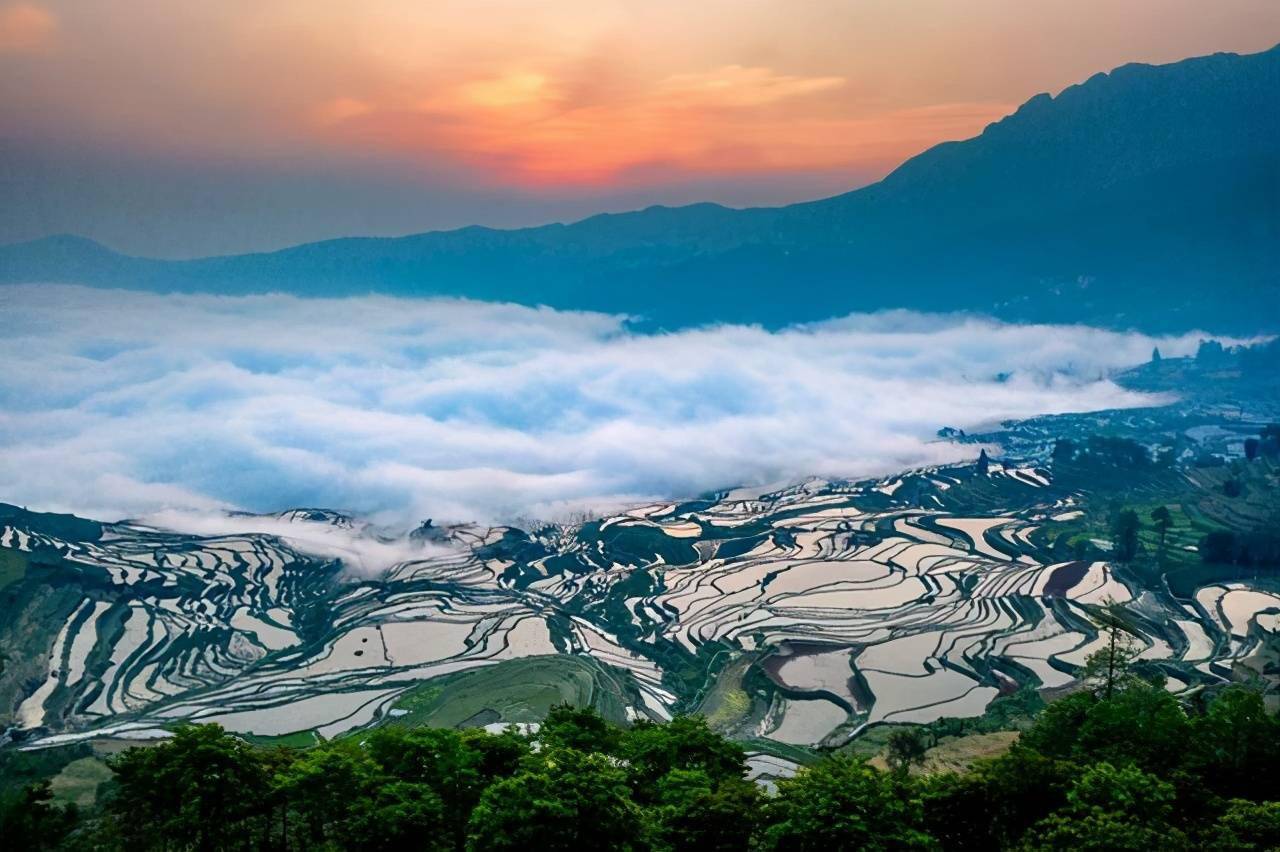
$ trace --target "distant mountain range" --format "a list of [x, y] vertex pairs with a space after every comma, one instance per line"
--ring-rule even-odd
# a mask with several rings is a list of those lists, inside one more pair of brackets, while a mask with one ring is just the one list
[[319, 297], [373, 292], [413, 296], [444, 295], [636, 314], [658, 328], [722, 321], [783, 325], [873, 309], [974, 310], [1016, 320], [1080, 321], [1157, 330], [1203, 327], [1226, 331], [1274, 330], [1280, 323], [1280, 46], [1253, 55], [1218, 54], [1160, 66], [1129, 64], [1051, 96], [1041, 93], [973, 139], [939, 145], [906, 162], [879, 183], [833, 198], [782, 207], [735, 210], [709, 203], [598, 216], [574, 223], [505, 231], [476, 227], [397, 238], [348, 238], [308, 244], [270, 253], [171, 261], [123, 256], [87, 239], [63, 235], [0, 248], [0, 283], [56, 281], [163, 291], [234, 293], [280, 291]]

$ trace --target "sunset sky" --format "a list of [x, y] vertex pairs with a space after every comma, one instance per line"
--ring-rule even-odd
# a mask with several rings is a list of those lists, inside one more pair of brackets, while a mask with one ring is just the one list
[[903, 159], [941, 140], [970, 137], [1038, 91], [1052, 92], [1128, 61], [1164, 62], [1217, 51], [1254, 52], [1280, 42], [1280, 4], [1272, 0], [788, 0], [560, 0], [551, 3], [498, 0], [227, 0], [0, 0], [0, 242], [64, 232], [82, 233], [129, 252], [173, 256], [253, 250], [345, 234], [396, 234], [475, 223], [506, 226], [575, 218], [599, 211], [709, 199], [735, 205], [782, 203], [840, 192], [879, 178]]

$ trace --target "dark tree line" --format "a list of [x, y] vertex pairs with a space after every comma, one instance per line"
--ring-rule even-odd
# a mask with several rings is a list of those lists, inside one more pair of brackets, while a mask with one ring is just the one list
[[1111, 520], [1111, 533], [1113, 537], [1114, 553], [1116, 559], [1121, 562], [1132, 562], [1136, 557], [1139, 550], [1139, 535], [1142, 525], [1137, 513], [1132, 509], [1125, 508], [1115, 511]]
[[1249, 437], [1244, 442], [1243, 447], [1247, 461], [1253, 461], [1259, 458], [1268, 458], [1274, 460], [1280, 458], [1280, 424], [1269, 424], [1260, 430], [1257, 437]]
[[[1051, 456], [1054, 465], [1068, 465], [1110, 467], [1128, 470], [1149, 468], [1155, 465], [1151, 451], [1141, 443], [1128, 438], [1099, 435], [1091, 435], [1083, 443], [1070, 439], [1059, 439], [1055, 441]], [[1169, 459], [1162, 457], [1159, 461], [1163, 464], [1169, 463]]]
[[1250, 532], [1240, 532], [1220, 530], [1207, 533], [1199, 542], [1198, 548], [1203, 561], [1213, 564], [1223, 564], [1247, 567], [1256, 567], [1280, 565], [1280, 532], [1264, 529]]
[[304, 750], [252, 747], [215, 726], [184, 726], [162, 745], [127, 750], [110, 761], [114, 776], [102, 807], [88, 814], [50, 804], [47, 782], [30, 786], [0, 808], [0, 830], [5, 849], [204, 850], [350, 849], [357, 850], [912, 850], [1184, 850], [1280, 849], [1280, 726], [1255, 692], [1237, 686], [1188, 708], [1159, 686], [1128, 676], [1107, 678], [1048, 706], [1008, 753], [960, 774], [911, 775], [907, 769], [923, 757], [924, 743], [910, 732], [892, 737], [893, 771], [881, 771], [850, 755], [833, 755], [779, 783], [772, 795], [747, 779], [743, 748], [715, 734], [699, 716], [618, 728], [590, 710], [556, 707], [536, 737], [443, 729], [386, 727]]

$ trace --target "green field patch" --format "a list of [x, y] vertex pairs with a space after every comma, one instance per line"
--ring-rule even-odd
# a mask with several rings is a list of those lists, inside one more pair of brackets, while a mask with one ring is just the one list
[[705, 716], [710, 726], [715, 730], [723, 732], [730, 732], [749, 717], [752, 707], [752, 700], [743, 683], [743, 678], [750, 663], [750, 659], [742, 658], [731, 663], [724, 668], [699, 706], [697, 712]]
[[583, 656], [561, 655], [526, 658], [502, 662], [496, 665], [434, 678], [409, 691], [397, 701], [392, 710], [404, 712], [391, 718], [395, 724], [414, 726], [463, 727], [492, 723], [540, 723], [552, 706], [563, 703], [596, 708], [606, 719], [625, 724], [626, 716], [622, 697], [636, 692], [634, 685], [625, 674]]
[[[910, 766], [910, 773], [917, 776], [944, 773], [967, 773], [977, 761], [992, 759], [1006, 753], [1020, 735], [1014, 731], [1000, 731], [987, 733], [976, 733], [954, 738], [945, 738], [928, 748], [921, 764]], [[890, 769], [886, 749], [870, 759], [871, 765], [883, 770]]]
[[0, 590], [23, 579], [27, 574], [28, 561], [24, 554], [15, 550], [5, 549], [0, 549]]
[[55, 801], [64, 804], [74, 804], [83, 809], [90, 808], [96, 804], [100, 787], [112, 777], [112, 771], [100, 757], [89, 756], [75, 760], [68, 764], [51, 780], [50, 785]]
[[243, 739], [256, 745], [271, 747], [306, 748], [317, 744], [321, 741], [314, 731], [307, 730], [276, 736], [265, 736], [248, 733], [244, 734], [239, 734]]
[[789, 744], [765, 738], [749, 738], [738, 741], [746, 751], [766, 754], [786, 759], [801, 765], [811, 765], [820, 759], [818, 753], [802, 746]]
[[615, 524], [602, 531], [592, 530], [592, 534], [603, 544], [603, 552], [612, 560], [622, 564], [651, 564], [660, 557], [667, 565], [683, 565], [697, 562], [698, 556], [691, 539], [675, 538], [654, 527], [638, 525], [621, 525]]
[[885, 751], [887, 747], [890, 734], [897, 729], [917, 727], [910, 725], [902, 725], [889, 723], [876, 725], [863, 729], [856, 737], [846, 744], [841, 746], [837, 751], [869, 759]]
[[34, 512], [10, 504], [0, 503], [0, 526], [11, 525], [28, 531], [45, 535], [66, 541], [98, 541], [102, 534], [102, 525], [98, 522], [66, 514]]
[[56, 777], [68, 764], [85, 757], [92, 756], [94, 752], [87, 743], [75, 744], [23, 752], [13, 748], [0, 749], [0, 798], [14, 794], [27, 785]]

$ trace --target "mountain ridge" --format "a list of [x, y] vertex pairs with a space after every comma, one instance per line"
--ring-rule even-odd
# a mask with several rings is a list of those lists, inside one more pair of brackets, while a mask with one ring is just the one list
[[[708, 202], [599, 215], [573, 222], [507, 230], [476, 226], [395, 237], [344, 237], [260, 253], [171, 261], [125, 256], [83, 238], [61, 236], [0, 248], [0, 282], [60, 281], [164, 291], [234, 293], [281, 291], [310, 296], [339, 296], [374, 292], [403, 296], [454, 296], [636, 314], [663, 328], [722, 321], [780, 326], [849, 312], [899, 307], [926, 310], [975, 309], [1011, 319], [1060, 319], [1151, 328], [1186, 327], [1209, 320], [1222, 330], [1259, 330], [1280, 322], [1266, 295], [1280, 289], [1280, 107], [1279, 46], [1255, 55], [1215, 54], [1165, 65], [1127, 64], [1051, 95], [1040, 93], [972, 139], [942, 143], [908, 160], [876, 184], [822, 199], [779, 207], [734, 209]], [[1238, 301], [1261, 295], [1249, 311], [1237, 312]]]

